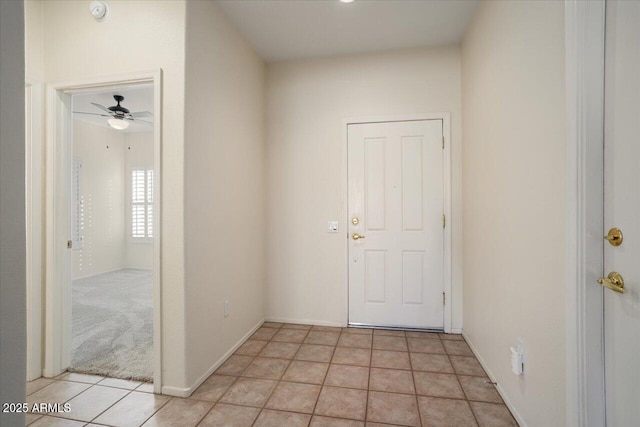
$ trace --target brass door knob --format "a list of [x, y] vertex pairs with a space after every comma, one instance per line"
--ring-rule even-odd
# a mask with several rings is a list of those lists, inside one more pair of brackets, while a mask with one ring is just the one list
[[608, 233], [604, 238], [605, 239], [613, 246], [619, 246], [622, 244], [623, 240], [623, 236], [622, 231], [615, 227], [610, 229]]
[[353, 241], [354, 240], [357, 240], [365, 238], [365, 236], [363, 235], [359, 235], [358, 233], [354, 233], [352, 236]]
[[607, 278], [602, 278], [598, 279], [598, 283], [607, 288], [619, 293], [624, 293], [624, 281], [622, 277], [619, 273], [615, 272], [610, 272]]

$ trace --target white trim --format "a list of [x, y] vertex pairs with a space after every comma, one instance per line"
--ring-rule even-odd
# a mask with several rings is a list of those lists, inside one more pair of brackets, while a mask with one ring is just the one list
[[294, 319], [277, 317], [268, 317], [264, 320], [267, 322], [282, 323], [296, 324], [303, 325], [321, 326], [336, 327], [345, 327], [348, 325], [345, 323], [335, 322], [319, 320], [299, 319], [298, 318]]
[[68, 213], [59, 207], [61, 200], [56, 200], [57, 190], [60, 186], [60, 180], [65, 178], [64, 159], [71, 156], [61, 154], [61, 150], [69, 152], [71, 144], [65, 144], [71, 132], [71, 114], [67, 105], [71, 94], [105, 88], [118, 87], [152, 83], [154, 88], [154, 178], [154, 211], [156, 223], [153, 276], [153, 316], [154, 392], [160, 393], [162, 385], [162, 323], [161, 233], [162, 225], [161, 203], [162, 165], [161, 151], [162, 135], [161, 131], [162, 105], [162, 69], [75, 80], [71, 82], [53, 83], [47, 85], [47, 129], [46, 150], [47, 154], [46, 227], [47, 246], [46, 253], [46, 289], [45, 376], [52, 377], [58, 375], [66, 368], [68, 356], [69, 340], [66, 324], [70, 324], [70, 310], [64, 308], [66, 299], [70, 299], [70, 295], [62, 296], [66, 292], [63, 284], [70, 281], [69, 252], [66, 248], [68, 233], [65, 223], [68, 219]]
[[[443, 135], [445, 139], [445, 146], [443, 156], [443, 172], [444, 184], [443, 188], [444, 204], [444, 212], [447, 222], [444, 232], [444, 291], [446, 295], [444, 309], [444, 333], [451, 333], [452, 315], [452, 214], [451, 160], [451, 128], [450, 113], [446, 112], [439, 113], [424, 113], [354, 118], [347, 118], [342, 120], [342, 142], [341, 146], [342, 168], [342, 213], [343, 223], [347, 228], [349, 223], [348, 212], [348, 153], [347, 149], [348, 139], [348, 132], [347, 128], [349, 124], [356, 124], [411, 121], [432, 120], [443, 120]], [[349, 279], [348, 247], [349, 241], [347, 237], [343, 247], [344, 252], [342, 258], [345, 263], [345, 275], [346, 313], [345, 317], [347, 325], [349, 321]]]
[[[58, 200], [57, 186], [65, 188], [66, 183], [60, 184], [60, 180], [66, 179], [64, 160], [66, 156], [60, 152], [69, 144], [57, 144], [56, 141], [65, 141], [66, 133], [69, 128], [69, 96], [55, 90], [52, 86], [48, 84], [46, 96], [46, 137], [45, 148], [47, 185], [45, 190], [46, 196], [45, 208], [46, 224], [46, 249], [45, 256], [46, 260], [45, 297], [45, 339], [43, 376], [53, 377], [61, 373], [64, 368], [63, 351], [65, 338], [64, 315], [70, 311], [67, 307], [62, 306], [65, 300], [63, 296], [64, 288], [62, 284], [69, 280], [71, 276], [66, 264], [69, 257], [62, 256], [66, 250], [66, 242], [69, 236], [64, 219], [68, 217], [67, 212], [63, 209], [65, 204]], [[65, 217], [61, 221], [60, 216]]]
[[566, 240], [566, 312], [567, 316], [566, 333], [566, 426], [605, 426], [603, 319], [603, 290], [596, 282], [603, 272], [603, 155], [605, 2], [601, 0], [594, 1], [566, 0], [565, 5], [567, 161], [566, 216], [567, 231]]
[[26, 124], [27, 130], [25, 142], [26, 214], [26, 276], [27, 316], [26, 320], [27, 336], [27, 381], [39, 378], [42, 374], [42, 275], [43, 271], [42, 254], [43, 237], [42, 218], [42, 198], [44, 191], [42, 176], [42, 84], [35, 80], [27, 78], [25, 82], [25, 89], [28, 90], [29, 101], [26, 105]]
[[484, 370], [489, 378], [495, 385], [496, 389], [502, 398], [505, 404], [512, 414], [520, 427], [527, 427], [527, 424], [523, 418], [512, 403], [505, 392], [500, 383], [498, 383], [495, 376], [488, 367], [488, 366], [475, 347], [468, 336], [463, 330], [462, 335], [467, 343], [471, 349], [476, 358]]
[[451, 139], [451, 134], [450, 113], [441, 113], [443, 122], [443, 135], [445, 143], [443, 155], [443, 163], [444, 185], [443, 191], [444, 201], [444, 214], [446, 218], [446, 224], [444, 228], [444, 291], [446, 296], [444, 307], [444, 333], [451, 333], [452, 317], [452, 304], [453, 300], [452, 291], [452, 209], [452, 197], [451, 174], [452, 167], [451, 162], [451, 148], [452, 144]]
[[189, 387], [184, 388], [169, 386], [162, 386], [162, 394], [167, 395], [184, 398], [188, 397], [211, 375], [241, 346], [264, 324], [265, 320], [261, 320], [229, 350], [217, 361], [200, 377]]

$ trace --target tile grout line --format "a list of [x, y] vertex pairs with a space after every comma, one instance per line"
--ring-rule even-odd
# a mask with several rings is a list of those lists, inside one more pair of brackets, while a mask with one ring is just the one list
[[[334, 356], [337, 348], [337, 342], [336, 345], [333, 349], [327, 365], [327, 369], [324, 374], [322, 382], [320, 385], [320, 390], [316, 399], [313, 410], [312, 411], [311, 417], [309, 421], [309, 426], [315, 415], [316, 417], [316, 410], [320, 397], [325, 386], [326, 378], [328, 375], [329, 370]], [[338, 342], [339, 342], [342, 332], [341, 333], [338, 338]], [[320, 416], [322, 415], [317, 415]]]
[[[217, 402], [212, 402], [214, 403], [208, 402], [207, 403], [211, 403], [211, 406], [198, 420], [194, 425], [194, 427], [197, 427], [206, 417], [213, 409], [216, 406]], [[203, 401], [199, 401], [197, 402], [201, 402]]]
[[[342, 335], [342, 331], [341, 331], [336, 342], [336, 344], [333, 348], [331, 355], [327, 364], [327, 369], [324, 374], [322, 382], [320, 385], [320, 391], [316, 399], [309, 423], [310, 424], [316, 414], [316, 411], [319, 400], [323, 390], [325, 387], [326, 379], [328, 375], [332, 360], [335, 355], [336, 349]], [[317, 416], [322, 416], [321, 414]]]
[[420, 426], [423, 426], [422, 414], [421, 413], [420, 406], [418, 398], [418, 392], [414, 374], [413, 362], [411, 356], [411, 352], [409, 352], [408, 339], [410, 337], [405, 337], [408, 351], [409, 361], [414, 388], [415, 398], [419, 421], [420, 421]]
[[113, 407], [114, 406], [119, 402], [128, 396], [134, 391], [132, 390], [129, 391], [129, 392], [125, 394], [122, 398], [119, 399], [111, 405], [106, 409], [93, 418], [89, 423], [92, 423], [103, 414]]
[[[89, 387], [81, 391], [69, 398], [65, 400], [61, 403], [63, 405], [81, 394], [85, 391], [92, 387], [92, 385], [89, 385]], [[46, 386], [39, 390], [37, 391], [43, 390], [55, 384], [59, 380], [54, 380], [54, 382]], [[47, 412], [43, 414], [40, 415], [46, 416], [52, 413], [48, 412]], [[32, 414], [34, 413], [32, 412], [26, 412]], [[36, 392], [32, 393], [33, 394]], [[38, 402], [33, 402], [36, 403]]]
[[171, 398], [168, 400], [158, 408], [148, 417], [140, 424], [139, 423], [139, 427], [143, 426], [147, 421], [151, 418], [163, 408], [167, 405], [168, 405], [171, 400], [173, 400], [173, 398]]
[[[271, 397], [280, 384], [282, 376], [286, 373], [286, 371], [291, 364], [293, 357], [287, 365], [287, 366], [283, 372], [280, 376], [272, 390], [269, 394], [265, 400], [256, 417], [252, 424], [253, 427], [257, 421], [262, 413], [264, 412], [265, 408]], [[305, 340], [311, 330], [311, 328], [305, 332]], [[274, 342], [273, 339], [279, 332], [275, 333], [269, 342], [269, 343]], [[280, 331], [284, 329], [284, 323], [279, 330]], [[300, 343], [296, 355], [301, 345]], [[292, 356], [295, 357], [295, 354]]]
[[374, 343], [375, 331], [372, 331], [371, 338], [371, 344], [369, 362], [369, 374], [367, 387], [367, 391], [365, 405], [365, 411], [364, 422], [366, 426], [368, 420], [369, 408], [370, 385], [371, 381], [371, 366], [373, 363], [373, 351]]
[[[110, 409], [118, 402], [123, 399], [130, 394], [134, 390], [127, 390], [126, 389], [127, 393], [96, 416], [89, 421], [81, 420], [77, 418], [63, 417], [62, 416], [50, 415], [53, 413], [48, 413], [44, 415], [50, 416], [56, 418], [74, 421], [80, 422], [88, 424], [92, 422], [105, 412]], [[92, 388], [98, 384], [91, 384], [91, 386], [75, 396], [67, 401], [68, 402], [74, 398], [79, 396]], [[120, 389], [123, 390], [125, 389]]]
[[[275, 390], [277, 387], [278, 383], [277, 381], [273, 389], [269, 395], [265, 400], [254, 420], [250, 426], [254, 426], [257, 421], [264, 410], [264, 407]], [[267, 345], [266, 344], [263, 350], [263, 351], [268, 347], [269, 343], [273, 342], [273, 337], [281, 330], [283, 330], [283, 325], [282, 325], [275, 334], [273, 334]], [[228, 388], [227, 393], [229, 390]]]
[[480, 425], [479, 421], [476, 416], [469, 402], [467, 394], [462, 386], [462, 384], [459, 379], [454, 366], [451, 359], [451, 355], [450, 355], [445, 346], [445, 350], [447, 353], [447, 357], [454, 371], [454, 376], [455, 374], [456, 381], [460, 387], [461, 390], [465, 399], [464, 400], [467, 404], [472, 415], [477, 425]]

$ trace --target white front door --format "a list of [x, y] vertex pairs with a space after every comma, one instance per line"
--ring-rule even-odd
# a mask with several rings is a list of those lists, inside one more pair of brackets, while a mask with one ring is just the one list
[[608, 426], [640, 426], [640, 2], [607, 1], [606, 18], [605, 143], [605, 234], [613, 227], [620, 229], [623, 237], [620, 246], [605, 244], [604, 273], [618, 272], [624, 280], [624, 293], [619, 293], [608, 288], [604, 288], [605, 371], [606, 393], [606, 417]]
[[444, 205], [443, 178], [443, 120], [422, 120], [417, 121], [354, 124], [348, 125], [349, 257], [349, 324], [443, 329], [444, 311], [444, 243], [443, 220]]

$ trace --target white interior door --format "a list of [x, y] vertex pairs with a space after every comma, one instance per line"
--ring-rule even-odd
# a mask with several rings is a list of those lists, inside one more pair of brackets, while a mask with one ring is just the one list
[[607, 1], [605, 110], [605, 234], [612, 226], [620, 229], [623, 236], [620, 246], [605, 244], [604, 273], [618, 272], [624, 280], [624, 294], [604, 288], [605, 371], [606, 391], [606, 417], [608, 426], [640, 426], [640, 2], [620, 1]]
[[444, 208], [443, 171], [443, 120], [415, 121], [355, 124], [348, 125], [349, 251], [349, 324], [442, 329], [444, 320], [444, 242], [443, 219]]

